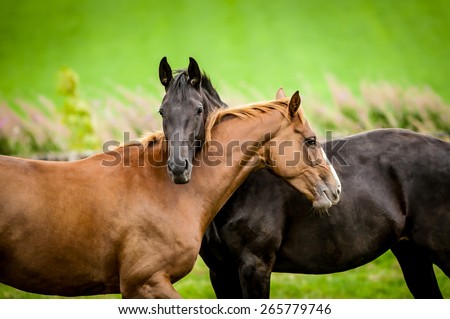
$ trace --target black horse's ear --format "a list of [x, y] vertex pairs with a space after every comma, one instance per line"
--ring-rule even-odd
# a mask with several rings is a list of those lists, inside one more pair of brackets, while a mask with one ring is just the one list
[[289, 102], [289, 112], [291, 117], [293, 117], [296, 113], [301, 103], [301, 99], [299, 93], [299, 91], [296, 91], [291, 98]]
[[165, 87], [166, 91], [167, 91], [169, 85], [173, 77], [171, 68], [167, 61], [167, 58], [165, 57], [164, 56], [160, 62], [159, 69], [159, 76], [161, 84]]
[[188, 67], [188, 71], [189, 81], [195, 88], [199, 88], [201, 81], [201, 74], [200, 69], [196, 61], [191, 57], [189, 58], [190, 62]]

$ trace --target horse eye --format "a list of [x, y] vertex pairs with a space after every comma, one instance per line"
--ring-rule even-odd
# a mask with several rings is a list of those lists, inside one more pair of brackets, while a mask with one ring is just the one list
[[316, 138], [314, 137], [315, 138], [310, 138], [305, 141], [306, 146], [310, 147], [315, 146], [316, 146]]
[[160, 108], [158, 112], [161, 116], [162, 117], [164, 117], [164, 114], [162, 110]]
[[197, 115], [198, 115], [202, 114], [203, 110], [203, 107], [199, 107], [197, 110]]

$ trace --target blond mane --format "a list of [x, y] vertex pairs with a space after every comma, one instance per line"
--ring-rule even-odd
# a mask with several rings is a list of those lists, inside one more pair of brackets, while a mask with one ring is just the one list
[[145, 149], [151, 146], [158, 146], [162, 144], [162, 143], [165, 139], [164, 133], [161, 131], [157, 131], [153, 132], [147, 133], [145, 135], [140, 138], [128, 142], [124, 144], [120, 144], [117, 148], [117, 149], [134, 146], [143, 146], [144, 148]]
[[151, 145], [155, 145], [160, 144], [164, 141], [165, 137], [163, 132], [161, 131], [156, 131], [147, 134], [140, 138], [139, 141], [141, 143], [145, 146], [143, 147], [147, 147]]
[[288, 110], [289, 98], [285, 98], [269, 102], [263, 102], [225, 109], [219, 109], [210, 115], [205, 127], [205, 140], [207, 144], [211, 139], [211, 132], [214, 127], [229, 117], [246, 118], [252, 118], [262, 113], [266, 113], [272, 110], [277, 110], [283, 115], [287, 118], [290, 118]]

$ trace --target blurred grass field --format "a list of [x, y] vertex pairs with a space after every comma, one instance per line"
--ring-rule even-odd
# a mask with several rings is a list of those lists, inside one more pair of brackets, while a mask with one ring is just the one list
[[379, 0], [322, 0], [236, 1], [228, 0], [210, 1], [106, 0], [52, 0], [43, 2], [34, 0], [1, 0], [0, 8], [0, 95], [9, 100], [19, 97], [35, 97], [40, 94], [56, 100], [55, 81], [57, 71], [63, 67], [71, 67], [79, 73], [88, 95], [108, 94], [112, 84], [131, 88], [142, 87], [152, 89], [148, 84], [157, 81], [157, 68], [161, 57], [166, 56], [175, 68], [186, 68], [189, 56], [195, 57], [202, 68], [211, 74], [216, 83], [229, 86], [253, 98], [247, 87], [256, 88], [266, 96], [271, 96], [279, 86], [284, 86], [288, 92], [295, 91], [327, 97], [326, 76], [330, 73], [355, 90], [361, 80], [376, 81], [382, 80], [405, 85], [428, 85], [448, 101], [450, 97], [447, 83], [450, 72], [450, 3], [445, 0], [415, 0], [401, 1]]
[[[160, 118], [155, 116], [164, 91], [159, 83], [157, 70], [160, 59], [166, 55], [174, 69], [187, 67], [188, 57], [193, 56], [210, 76], [223, 99], [231, 105], [273, 98], [277, 88], [283, 86], [287, 93], [300, 89], [306, 114], [322, 136], [326, 130], [333, 130], [335, 136], [349, 134], [378, 127], [403, 127], [447, 138], [450, 131], [450, 92], [448, 88], [450, 67], [450, 2], [443, 0], [422, 1], [352, 0], [207, 1], [107, 0], [52, 0], [48, 1], [24, 0], [0, 0], [0, 153], [27, 156], [41, 152], [70, 150], [67, 127], [61, 126], [65, 105], [86, 106], [90, 111], [93, 133], [100, 141], [123, 138], [123, 132], [132, 132], [131, 138], [160, 127]], [[372, 263], [348, 272], [320, 276], [273, 274], [271, 298], [411, 298], [392, 253], [387, 253]], [[200, 259], [193, 272], [175, 286], [185, 298], [214, 298], [206, 267]], [[75, 102], [57, 92], [60, 70], [72, 70], [80, 77], [79, 94]], [[0, 298], [44, 298], [48, 296], [29, 294], [0, 285]], [[436, 268], [443, 295], [450, 299], [450, 280]]]

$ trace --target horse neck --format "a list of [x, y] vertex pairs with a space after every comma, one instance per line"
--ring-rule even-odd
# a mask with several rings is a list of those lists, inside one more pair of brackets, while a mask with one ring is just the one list
[[[214, 127], [212, 133], [212, 141], [208, 149], [197, 155], [200, 165], [193, 170], [191, 183], [195, 183], [195, 194], [204, 194], [198, 199], [203, 203], [198, 203], [197, 207], [209, 207], [209, 211], [202, 217], [202, 228], [203, 233], [216, 214], [246, 178], [254, 171], [264, 166], [262, 149], [269, 136], [274, 137], [281, 128], [283, 116], [278, 110], [272, 110], [250, 119], [233, 118], [228, 119]], [[223, 151], [219, 151], [212, 144], [216, 144]], [[241, 165], [243, 160], [249, 165]], [[214, 156], [220, 153], [224, 155]]]

